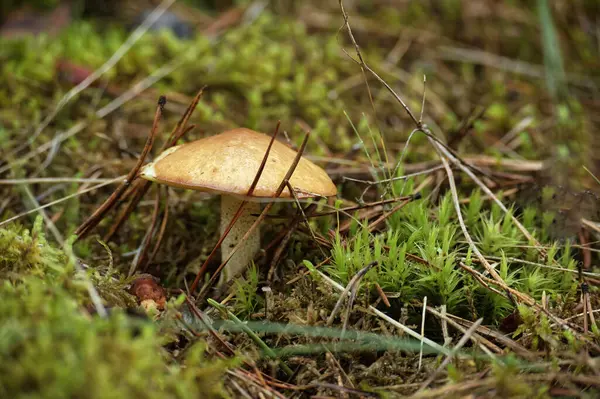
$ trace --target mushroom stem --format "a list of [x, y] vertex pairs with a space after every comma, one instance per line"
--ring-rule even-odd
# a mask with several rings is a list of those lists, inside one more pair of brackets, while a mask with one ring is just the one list
[[[243, 271], [252, 260], [260, 248], [260, 234], [258, 226], [248, 238], [237, 250], [225, 266], [221, 272], [218, 285], [220, 286], [227, 282], [232, 278]], [[222, 260], [225, 260], [257, 219], [256, 215], [260, 213], [260, 203], [256, 202], [247, 202], [244, 206], [243, 211], [221, 244]], [[221, 211], [220, 232], [222, 236], [243, 201], [233, 196], [221, 195]]]

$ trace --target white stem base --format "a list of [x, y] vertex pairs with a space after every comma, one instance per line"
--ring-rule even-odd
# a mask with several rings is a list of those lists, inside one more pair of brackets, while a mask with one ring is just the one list
[[[221, 286], [237, 275], [243, 272], [260, 248], [260, 232], [258, 226], [248, 238], [236, 251], [221, 272], [218, 285]], [[255, 215], [260, 214], [260, 203], [256, 202], [247, 202], [244, 206], [242, 213], [221, 245], [222, 262], [228, 257], [234, 248], [250, 228], [257, 218]], [[221, 237], [243, 201], [233, 196], [221, 195], [221, 211], [220, 232]]]

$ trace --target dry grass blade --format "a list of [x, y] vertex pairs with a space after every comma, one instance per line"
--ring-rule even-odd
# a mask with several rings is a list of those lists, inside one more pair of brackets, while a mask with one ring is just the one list
[[121, 176], [114, 179], [108, 181], [77, 192], [51, 202], [21, 213], [14, 216], [1, 222], [0, 221], [0, 226], [7, 224], [22, 217], [26, 216], [32, 213], [38, 212], [40, 209], [44, 209], [63, 202], [67, 201], [71, 199], [96, 190], [102, 187], [115, 183], [122, 182], [125, 176]]
[[439, 374], [450, 362], [454, 356], [467, 342], [471, 337], [475, 331], [483, 321], [483, 318], [481, 318], [476, 321], [473, 324], [466, 332], [456, 345], [452, 350], [451, 354], [447, 355], [445, 359], [431, 375], [422, 385], [417, 392], [421, 392], [427, 388], [435, 379]]
[[[427, 301], [427, 297], [426, 295], [423, 299], [421, 322], [421, 337], [423, 338], [425, 335], [425, 321], [426, 317]], [[422, 366], [423, 346], [423, 342], [421, 339], [421, 342], [419, 354], [419, 359], [418, 366], [417, 370], [420, 371]]]
[[[433, 349], [441, 353], [445, 354], [449, 354], [451, 352], [448, 349], [425, 337], [421, 337], [419, 334], [407, 327], [401, 323], [393, 319], [373, 306], [369, 306], [368, 309], [379, 317], [388, 322], [395, 327], [414, 338], [422, 341]], [[344, 292], [345, 288], [333, 280], [328, 276], [316, 268], [315, 271], [322, 279], [340, 292]], [[346, 291], [347, 295], [351, 294], [347, 291]]]
[[[147, 192], [152, 182], [145, 180], [138, 180], [131, 190], [133, 195], [128, 204], [120, 213], [104, 238], [105, 241], [110, 241], [138, 204]], [[169, 135], [168, 139], [162, 144], [160, 151], [161, 152], [175, 145], [181, 137], [191, 130], [196, 125], [187, 126], [188, 122], [202, 97], [205, 87], [202, 87], [197, 93], [178, 122]]]
[[[120, 96], [113, 100], [108, 104], [95, 112], [95, 117], [100, 118], [104, 118], [135, 97], [139, 94], [175, 69], [181, 62], [177, 64], [169, 64], [157, 70], [151, 75], [139, 82]], [[63, 133], [58, 134], [52, 141], [43, 144], [37, 147], [32, 151], [0, 167], [0, 173], [4, 173], [12, 167], [16, 165], [22, 165], [37, 155], [42, 153], [50, 149], [55, 145], [61, 143], [83, 131], [90, 123], [86, 121], [79, 121]]]
[[[465, 224], [462, 214], [462, 212], [458, 198], [458, 194], [452, 170], [449, 165], [447, 160], [443, 154], [439, 150], [440, 146], [438, 146], [436, 142], [430, 139], [430, 143], [437, 150], [446, 172], [457, 217], [462, 230], [463, 234], [468, 242], [471, 249], [484, 266], [487, 272], [491, 274], [493, 277], [503, 289], [507, 289], [508, 287], [504, 281], [479, 250], [472, 239]], [[531, 298], [527, 297], [528, 303], [532, 305], [535, 301]]]
[[[492, 351], [498, 354], [502, 353], [502, 349], [490, 341], [482, 337], [474, 331], [470, 338], [472, 342], [476, 345], [478, 345], [481, 350], [493, 359], [494, 355]], [[466, 335], [467, 330], [458, 323], [452, 319], [449, 315], [439, 312], [430, 306], [426, 306], [426, 310], [430, 313], [442, 320], [451, 325], [462, 333]]]
[[34, 178], [12, 179], [0, 179], [0, 185], [13, 185], [42, 184], [65, 183], [80, 183], [84, 184], [95, 183], [103, 183], [107, 182], [114, 183], [116, 179], [108, 178], [79, 178], [57, 177], [48, 177], [44, 178]]
[[345, 298], [349, 294], [348, 304], [347, 309], [346, 316], [342, 330], [345, 331], [347, 327], [347, 323], [349, 315], [349, 311], [351, 310], [354, 300], [358, 291], [358, 288], [362, 279], [371, 268], [379, 264], [375, 261], [369, 264], [357, 272], [348, 283], [346, 287], [342, 292], [335, 306], [327, 320], [326, 325], [331, 326], [337, 314], [340, 309]]
[[[506, 207], [488, 187], [467, 167], [444, 147], [437, 142], [434, 143], [436, 149], [445, 157], [452, 162], [472, 179], [500, 208], [503, 212], [508, 214], [510, 212]], [[515, 216], [511, 214], [512, 221], [521, 232], [531, 243], [539, 248], [539, 252], [545, 257], [547, 254], [545, 250], [541, 245], [528, 231], [519, 221]], [[431, 140], [432, 136], [430, 132], [423, 130]], [[447, 166], [445, 170], [449, 170]]]
[[[513, 340], [507, 337], [500, 332], [485, 326], [480, 326], [477, 331], [477, 333], [492, 338], [497, 342], [508, 348], [515, 353], [527, 359], [532, 360], [536, 359], [538, 355], [530, 351]], [[448, 323], [451, 320], [457, 324], [451, 324], [457, 327], [462, 327], [461, 332], [465, 332], [472, 322], [450, 314], [447, 314]], [[494, 349], [494, 346], [487, 346]], [[486, 338], [481, 337], [482, 339]]]

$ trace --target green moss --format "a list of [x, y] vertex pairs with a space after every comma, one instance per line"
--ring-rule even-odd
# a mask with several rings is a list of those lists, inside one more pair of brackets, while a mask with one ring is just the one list
[[[0, 269], [4, 275], [13, 275], [13, 280], [3, 280], [0, 286], [0, 324], [2, 328], [0, 335], [0, 396], [13, 398], [48, 397], [106, 398], [112, 397], [161, 398], [215, 398], [224, 397], [223, 376], [226, 368], [235, 364], [235, 360], [224, 361], [205, 358], [205, 344], [201, 341], [185, 349], [184, 354], [175, 363], [161, 346], [168, 341], [159, 334], [154, 324], [142, 318], [129, 316], [115, 307], [106, 319], [90, 313], [81, 305], [86, 303], [87, 291], [81, 279], [73, 271], [66, 253], [49, 245], [41, 232], [41, 217], [32, 232], [17, 226], [0, 230]], [[116, 290], [117, 282], [108, 288], [101, 283], [117, 277], [114, 273], [95, 279], [101, 295]]]
[[13, 225], [5, 229], [0, 229], [0, 278], [5, 279], [5, 278], [14, 279], [28, 273], [40, 275], [47, 273], [55, 273], [64, 271], [68, 264], [68, 260], [65, 254], [61, 251], [51, 246], [46, 240], [42, 231], [42, 217], [36, 219], [33, 229], [30, 231], [19, 225]]
[[222, 375], [228, 364], [224, 362], [204, 359], [204, 344], [198, 344], [188, 349], [181, 365], [171, 363], [166, 353], [162, 353], [161, 340], [151, 323], [131, 318], [118, 310], [105, 319], [85, 314], [66, 290], [35, 277], [27, 277], [17, 286], [6, 281], [0, 288], [0, 323], [3, 327], [0, 337], [0, 396], [16, 398], [34, 397], [66, 397], [89, 398], [127, 397], [146, 398], [197, 398], [200, 394], [207, 398], [223, 397], [222, 384]]
[[[460, 260], [479, 271], [486, 271], [479, 263], [472, 262], [473, 256], [459, 226], [450, 195], [446, 194], [440, 201], [437, 207], [432, 209], [427, 201], [421, 200], [410, 203], [388, 219], [388, 230], [382, 233], [370, 234], [365, 223], [354, 222], [347, 237], [336, 235], [331, 254], [333, 263], [326, 270], [345, 286], [359, 270], [375, 260], [379, 265], [371, 269], [364, 278], [363, 289], [366, 295], [376, 298], [379, 294], [367, 283], [376, 281], [386, 292], [390, 292], [403, 303], [426, 296], [432, 305], [446, 305], [449, 312], [468, 318], [484, 317], [488, 323], [498, 323], [514, 310], [511, 302], [506, 298], [487, 289], [457, 265]], [[577, 291], [575, 264], [568, 246], [560, 249], [555, 243], [548, 252], [548, 259], [543, 259], [517, 228], [511, 218], [512, 213], [504, 214], [497, 205], [487, 206], [478, 190], [470, 194], [470, 201], [463, 210], [467, 226], [479, 249], [489, 257], [496, 255], [499, 260], [498, 272], [507, 284], [539, 300], [544, 292], [555, 304], [567, 298], [573, 298]], [[545, 243], [550, 244], [544, 214], [536, 209], [529, 209], [523, 217], [531, 232], [539, 239], [544, 238]], [[406, 256], [411, 254], [428, 261], [427, 267]], [[514, 259], [528, 259], [541, 265], [524, 265]], [[549, 269], [543, 265], [565, 267], [564, 271]], [[408, 180], [406, 187], [410, 188], [414, 184]]]

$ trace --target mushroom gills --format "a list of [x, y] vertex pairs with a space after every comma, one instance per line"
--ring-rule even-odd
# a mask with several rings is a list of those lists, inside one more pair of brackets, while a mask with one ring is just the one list
[[[252, 260], [260, 248], [260, 232], [258, 226], [247, 239], [236, 251], [221, 272], [218, 285], [221, 286], [239, 274], [241, 274]], [[260, 203], [249, 201], [244, 206], [242, 213], [230, 231], [221, 244], [222, 262], [227, 258], [246, 233], [257, 219], [256, 215], [260, 214]], [[224, 233], [243, 201], [233, 196], [221, 195], [221, 210], [220, 233], [222, 237]]]

